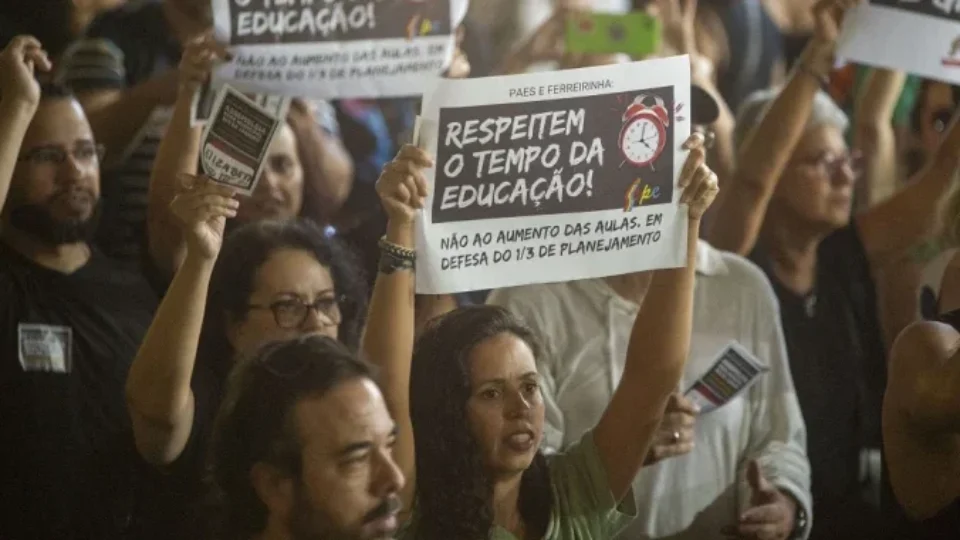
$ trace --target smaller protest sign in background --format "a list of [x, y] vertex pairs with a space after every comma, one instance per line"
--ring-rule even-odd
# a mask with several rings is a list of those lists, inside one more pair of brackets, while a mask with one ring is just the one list
[[917, 75], [954, 84], [960, 83], [960, 6], [960, 0], [871, 0], [869, 4], [860, 5], [847, 14], [838, 49], [838, 56], [846, 60], [874, 66], [898, 70]]
[[286, 109], [282, 104], [280, 114], [272, 113], [262, 108], [254, 101], [229, 86], [223, 86], [220, 90], [201, 140], [201, 163], [204, 173], [215, 181], [234, 187], [239, 191], [248, 194], [253, 192], [263, 166], [263, 161]]
[[643, 57], [659, 51], [662, 30], [660, 20], [640, 10], [626, 14], [618, 14], [587, 12], [571, 14], [566, 22], [566, 50], [572, 53], [587, 54], [628, 54], [634, 57]]
[[417, 289], [420, 293], [437, 294], [594, 277], [683, 265], [686, 248], [686, 213], [677, 207], [675, 186], [686, 152], [679, 147], [689, 134], [689, 58], [675, 58], [565, 71], [457, 81], [445, 80], [425, 98], [418, 143], [435, 156], [436, 167], [428, 172], [432, 187], [419, 225]]
[[467, 0], [213, 0], [214, 20], [217, 36], [229, 44], [234, 55], [233, 60], [218, 67], [215, 77], [245, 91], [324, 99], [421, 95], [431, 78], [438, 76], [451, 61], [455, 44], [455, 27], [464, 13]]

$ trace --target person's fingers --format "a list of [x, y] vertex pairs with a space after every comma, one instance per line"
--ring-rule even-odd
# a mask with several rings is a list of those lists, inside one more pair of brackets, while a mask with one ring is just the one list
[[18, 56], [21, 56], [27, 48], [35, 48], [42, 49], [42, 44], [37, 38], [31, 35], [18, 35], [11, 40], [6, 49], [8, 51]]
[[768, 504], [754, 507], [744, 512], [740, 518], [740, 525], [750, 525], [775, 524], [780, 522], [785, 518], [781, 506], [774, 504]]
[[691, 428], [695, 425], [696, 420], [694, 416], [686, 413], [676, 412], [671, 412], [666, 414], [665, 414], [662, 423], [666, 431], [671, 432], [681, 430], [687, 430]]
[[195, 200], [183, 200], [178, 202], [174, 206], [174, 213], [185, 223], [192, 223], [194, 224], [207, 222], [219, 217], [232, 218], [236, 216], [238, 212], [237, 208], [222, 205], [210, 204], [201, 204], [197, 205]]
[[208, 28], [200, 32], [199, 32], [191, 37], [186, 41], [187, 46], [196, 46], [201, 44], [207, 41], [213, 34], [213, 28]]
[[228, 48], [225, 44], [216, 40], [212, 38], [208, 41], [210, 52], [219, 59], [223, 59], [228, 60], [232, 59], [232, 54]]
[[36, 47], [28, 47], [24, 53], [24, 59], [28, 62], [32, 62], [35, 68], [45, 72], [49, 71], [52, 67], [52, 63], [47, 54], [42, 48]]
[[685, 413], [694, 416], [698, 415], [700, 412], [700, 406], [688, 398], [680, 394], [674, 394], [671, 398], [670, 410]]
[[696, 173], [695, 186], [691, 186], [687, 188], [688, 195], [687, 204], [699, 206], [705, 204], [715, 195], [718, 188], [717, 183], [716, 176], [709, 168], [706, 164], [702, 164], [698, 169]]
[[384, 171], [390, 175], [390, 177], [396, 177], [400, 179], [407, 176], [418, 174], [422, 169], [412, 162], [405, 160], [396, 160], [391, 162], [390, 162], [384, 167]]
[[239, 207], [240, 203], [237, 199], [225, 197], [213, 193], [205, 192], [199, 192], [193, 195], [192, 207], [197, 208], [204, 206], [216, 206], [235, 209]]
[[399, 183], [396, 187], [392, 195], [397, 201], [403, 204], [409, 204], [412, 198], [412, 194], [404, 183]]
[[230, 208], [219, 206], [210, 206], [205, 210], [206, 216], [202, 221], [210, 221], [217, 218], [232, 218], [236, 216], [238, 211], [236, 208]]
[[665, 411], [670, 412], [676, 411], [678, 407], [679, 399], [681, 397], [679, 393], [674, 393], [669, 396], [667, 406]]
[[407, 144], [402, 147], [397, 157], [397, 160], [404, 160], [413, 162], [422, 167], [432, 167], [434, 163], [432, 156], [424, 150], [416, 146]]
[[681, 147], [687, 150], [691, 150], [697, 147], [703, 146], [705, 140], [703, 134], [698, 131], [695, 131], [689, 136]]
[[193, 175], [186, 173], [178, 173], [176, 176], [180, 184], [180, 188], [187, 191], [195, 189], [206, 184], [206, 178], [199, 175]]
[[428, 197], [429, 191], [426, 176], [421, 172], [417, 174], [413, 175], [415, 183], [415, 188], [414, 193], [416, 193], [419, 197], [424, 198]]
[[681, 198], [681, 202], [689, 202], [693, 194], [692, 191], [696, 190], [695, 184], [698, 179], [698, 175], [705, 166], [706, 152], [702, 146], [698, 146], [690, 150], [682, 168], [678, 186], [683, 192]]
[[419, 189], [417, 185], [416, 177], [413, 175], [408, 175], [404, 180], [403, 184], [405, 188], [411, 195], [409, 202], [410, 206], [417, 208], [422, 208], [424, 200], [423, 196], [419, 194]]
[[649, 462], [658, 462], [663, 460], [688, 454], [693, 450], [694, 446], [692, 441], [687, 441], [675, 444], [666, 444], [654, 445], [650, 451]]
[[678, 183], [678, 188], [685, 189], [689, 187], [694, 180], [696, 171], [706, 162], [706, 151], [704, 147], [704, 140], [701, 134], [697, 133], [689, 139], [684, 146], [689, 151], [681, 171], [680, 177]]
[[739, 538], [743, 540], [776, 540], [778, 536], [777, 524], [763, 523], [765, 524], [742, 524], [737, 527], [737, 533]]

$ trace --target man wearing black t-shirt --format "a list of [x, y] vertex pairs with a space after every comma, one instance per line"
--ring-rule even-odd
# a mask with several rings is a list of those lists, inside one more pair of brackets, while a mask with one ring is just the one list
[[49, 69], [49, 61], [35, 39], [17, 36], [0, 56], [0, 217], [0, 441], [0, 539], [13, 540], [145, 538], [139, 518], [152, 477], [138, 459], [124, 403], [125, 376], [156, 306], [156, 297], [141, 277], [121, 271], [86, 241], [93, 228], [99, 202], [99, 150], [79, 103], [68, 94], [52, 88], [42, 94], [33, 74], [34, 68]]

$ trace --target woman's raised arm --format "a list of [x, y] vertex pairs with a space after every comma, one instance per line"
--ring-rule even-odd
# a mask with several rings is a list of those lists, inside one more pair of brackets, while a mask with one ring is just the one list
[[226, 219], [235, 216], [238, 203], [232, 190], [203, 179], [193, 178], [187, 183], [172, 204], [173, 213], [181, 221], [187, 246], [186, 255], [157, 311], [131, 367], [126, 384], [127, 401], [137, 448], [146, 461], [158, 465], [166, 465], [175, 461], [183, 452], [193, 427], [195, 404], [191, 383], [203, 321], [208, 289], [215, 262], [220, 250]]
[[625, 496], [644, 461], [671, 394], [675, 392], [683, 374], [689, 351], [692, 326], [693, 296], [697, 246], [701, 218], [718, 193], [717, 177], [705, 163], [706, 151], [702, 135], [696, 133], [685, 143], [689, 153], [677, 187], [683, 189], [680, 204], [688, 204], [688, 241], [685, 267], [655, 271], [651, 284], [633, 325], [623, 376], [594, 432], [594, 441], [606, 469], [610, 488], [617, 501]]
[[182, 263], [185, 255], [184, 239], [177, 218], [171, 213], [170, 205], [177, 194], [177, 177], [182, 174], [196, 175], [199, 158], [202, 127], [191, 127], [191, 107], [194, 96], [202, 84], [208, 80], [214, 64], [227, 56], [227, 50], [213, 39], [212, 31], [200, 35], [189, 41], [182, 57], [179, 69], [180, 83], [172, 117], [153, 164], [149, 183], [147, 216], [149, 253], [153, 263], [166, 279], [175, 274]]
[[397, 157], [386, 166], [377, 184], [377, 190], [388, 216], [387, 234], [381, 242], [381, 261], [370, 305], [362, 348], [365, 357], [381, 369], [381, 383], [387, 404], [398, 427], [398, 434], [394, 455], [407, 480], [402, 495], [406, 510], [410, 510], [415, 489], [415, 450], [409, 400], [410, 375], [414, 341], [415, 275], [414, 222], [427, 197], [427, 183], [422, 171], [432, 165], [432, 159], [421, 149], [408, 145], [403, 147]]

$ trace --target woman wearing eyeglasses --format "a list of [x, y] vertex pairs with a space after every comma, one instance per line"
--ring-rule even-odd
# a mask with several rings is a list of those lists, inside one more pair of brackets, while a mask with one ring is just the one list
[[960, 161], [960, 128], [951, 127], [935, 157], [908, 186], [880, 204], [853, 214], [853, 195], [856, 181], [875, 182], [877, 174], [864, 177], [858, 153], [846, 145], [847, 117], [821, 88], [833, 67], [842, 14], [858, 0], [821, 0], [816, 7], [817, 31], [784, 88], [755, 94], [740, 109], [735, 135], [739, 148], [739, 160], [732, 183], [716, 212], [708, 238], [715, 247], [750, 256], [768, 275], [778, 298], [794, 383], [806, 423], [815, 512], [810, 539], [883, 538], [889, 531], [875, 499], [881, 484], [881, 402], [887, 378], [886, 349], [878, 313], [877, 275], [935, 231], [937, 208], [948, 192], [953, 172]]
[[203, 465], [209, 432], [220, 401], [221, 388], [234, 361], [255, 353], [263, 343], [316, 333], [338, 339], [352, 349], [358, 345], [366, 299], [362, 279], [347, 252], [308, 220], [263, 221], [239, 227], [223, 241], [225, 222], [236, 214], [237, 202], [232, 191], [202, 178], [193, 178], [183, 185], [171, 208], [181, 222], [187, 246], [186, 255], [159, 308], [127, 378], [127, 400], [138, 451], [150, 463], [168, 470], [167, 499], [159, 501], [157, 510], [173, 522], [169, 538], [196, 537], [195, 511], [202, 492]]

